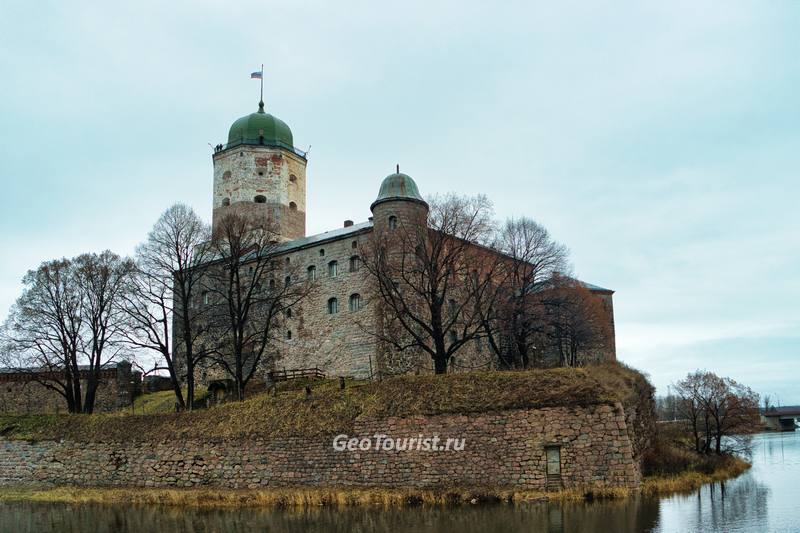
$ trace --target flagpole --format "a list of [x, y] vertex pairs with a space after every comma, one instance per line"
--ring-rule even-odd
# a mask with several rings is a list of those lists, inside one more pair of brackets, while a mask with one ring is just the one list
[[263, 63], [261, 66], [261, 78], [260, 80], [261, 82], [260, 100], [263, 104]]

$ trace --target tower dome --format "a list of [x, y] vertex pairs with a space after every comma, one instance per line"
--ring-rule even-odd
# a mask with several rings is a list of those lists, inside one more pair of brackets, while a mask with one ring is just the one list
[[420, 195], [417, 185], [411, 177], [404, 173], [400, 173], [398, 168], [398, 171], [386, 177], [382, 182], [378, 196], [371, 206], [372, 211], [377, 204], [392, 200], [408, 200], [421, 203], [427, 206], [427, 204]]
[[275, 146], [289, 149], [293, 149], [293, 135], [288, 125], [276, 117], [264, 111], [264, 104], [262, 100], [259, 104], [259, 111], [240, 118], [233, 123], [229, 131], [228, 142], [228, 147], [242, 144]]

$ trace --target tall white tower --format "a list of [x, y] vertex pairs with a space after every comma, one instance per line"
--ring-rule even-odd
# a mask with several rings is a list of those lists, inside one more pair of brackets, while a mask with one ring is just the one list
[[279, 239], [285, 241], [305, 237], [306, 181], [306, 154], [294, 148], [292, 132], [283, 121], [264, 111], [263, 100], [259, 105], [258, 111], [236, 120], [230, 128], [227, 145], [218, 145], [213, 156], [214, 173], [213, 214], [212, 226], [215, 234], [221, 220], [227, 213], [234, 212], [271, 222], [277, 231]]

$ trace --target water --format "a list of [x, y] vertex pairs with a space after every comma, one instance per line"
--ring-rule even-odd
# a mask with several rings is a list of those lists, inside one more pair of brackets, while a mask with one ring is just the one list
[[217, 511], [155, 507], [35, 504], [27, 503], [0, 504], [0, 532], [126, 532], [130, 531], [207, 533], [214, 532], [333, 532], [412, 531], [416, 533], [539, 532], [555, 533], [580, 531], [597, 532], [677, 532], [800, 531], [800, 432], [765, 434], [756, 436], [752, 470], [736, 479], [722, 484], [709, 485], [691, 494], [658, 499], [630, 499], [623, 502], [606, 502], [562, 505], [554, 504], [463, 506], [447, 508], [364, 509], [258, 510], [252, 509]]

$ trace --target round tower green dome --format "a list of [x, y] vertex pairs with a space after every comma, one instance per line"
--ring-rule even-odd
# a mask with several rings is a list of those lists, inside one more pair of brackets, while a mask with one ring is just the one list
[[417, 186], [413, 179], [406, 174], [400, 173], [398, 168], [398, 172], [391, 174], [384, 179], [381, 185], [378, 196], [371, 206], [371, 210], [377, 204], [391, 200], [409, 200], [422, 203], [427, 205], [420, 194]]
[[258, 111], [240, 118], [233, 123], [229, 131], [228, 146], [234, 146], [240, 144], [276, 146], [293, 149], [293, 135], [288, 125], [276, 117], [264, 111], [264, 104], [260, 101]]

